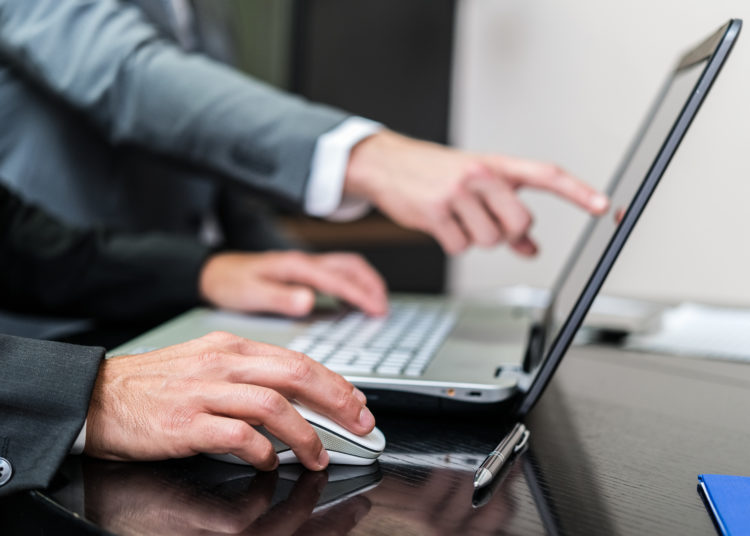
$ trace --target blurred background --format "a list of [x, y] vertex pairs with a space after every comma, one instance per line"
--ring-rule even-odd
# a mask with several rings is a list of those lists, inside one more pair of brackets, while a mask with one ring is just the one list
[[[381, 0], [374, 2], [343, 0], [203, 0], [198, 7], [208, 16], [223, 17], [235, 44], [234, 61], [243, 69], [278, 86], [383, 122], [398, 131], [475, 150], [492, 151], [556, 162], [597, 187], [604, 188], [677, 56], [732, 17], [750, 19], [748, 0], [634, 0], [627, 2], [529, 0]], [[750, 161], [745, 156], [750, 140], [750, 39], [743, 35], [604, 287], [606, 293], [669, 301], [690, 300], [727, 304], [750, 304], [750, 239]], [[522, 196], [536, 215], [534, 235], [541, 245], [541, 254], [532, 261], [519, 259], [505, 249], [475, 250], [448, 261], [429, 238], [395, 228], [374, 214], [355, 225], [334, 225], [291, 217], [284, 218], [288, 230], [319, 249], [357, 248], [385, 272], [393, 290], [475, 292], [504, 285], [550, 286], [584, 224], [585, 215], [545, 194], [525, 192]]]

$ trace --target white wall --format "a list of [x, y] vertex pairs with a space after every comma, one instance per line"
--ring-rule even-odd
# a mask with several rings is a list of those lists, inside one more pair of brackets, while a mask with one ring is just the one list
[[[452, 140], [458, 146], [554, 161], [600, 188], [606, 184], [657, 91], [682, 50], [702, 39], [731, 17], [745, 18], [750, 25], [750, 1], [746, 0], [630, 0], [626, 2], [584, 0], [460, 0], [452, 125]], [[606, 283], [604, 293], [672, 300], [693, 299], [711, 302], [750, 305], [750, 34], [747, 27], [719, 78]], [[522, 195], [536, 215], [534, 234], [541, 244], [541, 254], [533, 261], [520, 260], [503, 248], [487, 251], [474, 250], [452, 262], [451, 289], [460, 292], [517, 283], [549, 287], [582, 226], [585, 218], [575, 209], [547, 195], [527, 192]]]

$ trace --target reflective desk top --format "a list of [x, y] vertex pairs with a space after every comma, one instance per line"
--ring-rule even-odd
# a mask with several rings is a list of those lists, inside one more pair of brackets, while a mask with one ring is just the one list
[[55, 519], [56, 527], [85, 532], [105, 531], [126, 534], [248, 534], [603, 534], [712, 534], [715, 528], [696, 489], [698, 473], [750, 474], [750, 415], [750, 364], [628, 353], [607, 347], [574, 347], [563, 362], [546, 394], [525, 422], [532, 432], [529, 449], [516, 461], [483, 506], [472, 505], [472, 473], [510, 424], [497, 420], [489, 426], [464, 418], [407, 417], [394, 414], [376, 415], [389, 443], [378, 465], [358, 469], [335, 467], [324, 473], [305, 472], [294, 466], [266, 473], [202, 458], [143, 464], [112, 463], [77, 456], [69, 459], [54, 490], [27, 496], [7, 519], [11, 529], [40, 526], [46, 518]]

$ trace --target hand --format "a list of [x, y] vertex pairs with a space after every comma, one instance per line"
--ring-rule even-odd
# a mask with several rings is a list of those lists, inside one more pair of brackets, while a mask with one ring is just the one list
[[294, 399], [327, 416], [356, 434], [365, 435], [374, 429], [374, 418], [365, 405], [366, 397], [342, 377], [302, 354], [282, 348], [255, 342], [226, 333], [213, 333], [196, 340], [148, 353], [105, 360], [99, 370], [88, 411], [85, 452], [92, 456], [115, 460], [153, 460], [191, 456], [200, 453], [232, 453], [261, 470], [273, 470], [278, 464], [278, 458], [270, 442], [251, 426], [262, 425], [291, 448], [305, 467], [319, 471], [327, 466], [329, 459], [311, 425], [301, 417], [287, 399]]
[[297, 251], [283, 251], [264, 253], [224, 253], [215, 255], [206, 262], [200, 276], [200, 292], [205, 299], [220, 307], [248, 312], [267, 312], [293, 316], [301, 316], [310, 313], [314, 305], [316, 290], [331, 294], [348, 302], [371, 315], [384, 315], [387, 311], [387, 298], [386, 285], [378, 273], [359, 255], [347, 253], [309, 254]]
[[598, 216], [607, 210], [608, 202], [605, 196], [553, 165], [498, 155], [475, 155], [435, 144], [411, 139], [386, 130], [367, 138], [353, 148], [349, 162], [344, 193], [370, 200], [398, 224], [432, 234], [449, 254], [457, 254], [472, 244], [489, 247], [505, 241], [517, 252], [523, 255], [534, 255], [538, 248], [528, 234], [533, 220], [531, 213], [518, 198], [516, 191], [523, 186], [552, 192]]

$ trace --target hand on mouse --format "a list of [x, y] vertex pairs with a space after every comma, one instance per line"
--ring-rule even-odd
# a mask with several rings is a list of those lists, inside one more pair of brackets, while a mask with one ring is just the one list
[[205, 263], [201, 273], [199, 285], [202, 296], [216, 306], [246, 312], [264, 312], [295, 316], [302, 316], [311, 312], [315, 299], [314, 290], [331, 294], [359, 308], [369, 315], [384, 315], [387, 311], [387, 299], [386, 286], [380, 275], [359, 255], [347, 253], [310, 254], [297, 251], [281, 251], [262, 253], [222, 253], [214, 255]]
[[278, 458], [270, 442], [252, 427], [262, 424], [275, 436], [291, 447], [301, 463], [311, 470], [321, 470], [327, 466], [329, 458], [313, 428], [292, 406], [289, 400], [294, 399], [330, 418], [355, 434], [364, 435], [374, 430], [375, 420], [366, 405], [366, 397], [342, 377], [304, 355], [287, 349], [252, 341], [226, 333], [216, 332], [186, 343], [139, 355], [115, 357], [104, 361], [99, 371], [88, 410], [85, 452], [92, 456], [115, 460], [153, 460], [191, 456], [200, 453], [232, 454], [263, 470], [273, 470], [278, 464]]

